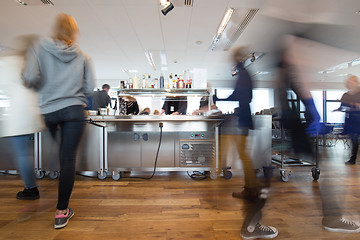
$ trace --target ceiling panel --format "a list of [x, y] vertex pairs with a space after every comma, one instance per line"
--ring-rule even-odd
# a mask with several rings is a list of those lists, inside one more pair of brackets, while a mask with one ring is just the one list
[[[292, 4], [296, 2], [308, 9], [304, 4], [311, 1], [312, 13], [317, 18], [327, 19], [332, 15], [333, 22], [326, 24], [307, 25], [291, 24], [274, 16], [270, 18], [268, 8], [269, 2], [281, 4], [280, 10], [284, 10], [282, 5], [289, 3], [289, 0], [194, 0], [193, 7], [181, 6], [181, 0], [176, 0], [175, 8], [166, 17], [161, 14], [158, 0], [53, 0], [55, 6], [22, 6], [13, 0], [2, 0], [0, 4], [0, 45], [9, 45], [14, 37], [26, 34], [37, 34], [49, 36], [56, 13], [65, 12], [75, 17], [79, 25], [81, 33], [79, 45], [93, 58], [97, 79], [116, 79], [112, 82], [117, 83], [117, 79], [125, 79], [129, 77], [121, 69], [138, 70], [137, 76], [147, 72], [158, 77], [161, 72], [159, 54], [161, 50], [165, 51], [169, 70], [165, 74], [182, 72], [186, 69], [191, 69], [195, 67], [208, 69], [208, 80], [232, 80], [231, 73], [232, 64], [229, 58], [229, 52], [219, 51], [213, 52], [209, 51], [210, 44], [224, 14], [228, 7], [241, 8], [260, 8], [258, 13], [239, 38], [234, 45], [248, 45], [251, 51], [267, 53], [266, 57], [253, 63], [250, 68], [252, 72], [263, 71], [273, 71], [276, 64], [276, 58], [270, 56], [278, 47], [280, 35], [294, 31], [301, 32], [306, 30], [306, 37], [352, 52], [348, 56], [359, 56], [360, 42], [360, 14], [354, 13], [360, 9], [360, 2], [356, 0], [328, 0], [326, 7], [323, 0], [295, 0], [291, 1], [289, 14], [292, 10], [301, 14], [300, 8], [294, 8]], [[334, 53], [326, 57], [335, 65], [348, 59], [343, 51]], [[157, 72], [153, 71], [144, 54], [144, 50], [152, 50], [157, 67]], [[353, 68], [339, 72], [342, 74], [359, 73], [358, 68]], [[338, 81], [344, 81], [338, 75], [334, 74], [327, 79]], [[256, 76], [256, 78], [268, 80], [275, 77], [270, 74], [266, 76]], [[316, 52], [310, 51], [310, 55]]]
[[167, 16], [163, 16], [158, 10], [158, 14], [160, 18], [164, 41], [165, 43], [165, 50], [176, 50], [185, 51], [187, 47], [187, 41], [189, 34], [189, 28], [192, 24], [192, 15], [193, 7], [178, 7], [175, 11], [170, 12]]

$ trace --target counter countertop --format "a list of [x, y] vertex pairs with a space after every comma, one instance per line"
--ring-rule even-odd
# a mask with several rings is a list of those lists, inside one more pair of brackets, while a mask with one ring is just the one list
[[221, 117], [217, 116], [207, 116], [185, 115], [163, 115], [159, 116], [139, 115], [133, 115], [135, 116], [129, 115], [118, 115], [116, 116], [90, 116], [86, 119], [91, 122], [150, 122], [171, 121], [179, 122], [194, 121], [222, 121]]

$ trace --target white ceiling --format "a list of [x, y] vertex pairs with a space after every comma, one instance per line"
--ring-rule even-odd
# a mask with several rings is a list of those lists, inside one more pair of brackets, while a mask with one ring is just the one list
[[[251, 22], [234, 45], [247, 45], [251, 51], [267, 53], [264, 57], [253, 63], [250, 69], [254, 72], [271, 72], [271, 74], [260, 74], [255, 77], [261, 80], [274, 80], [275, 76], [273, 69], [276, 64], [273, 52], [277, 48], [279, 39], [283, 34], [291, 32], [304, 33], [307, 37], [347, 51], [336, 50], [339, 57], [332, 58], [324, 64], [329, 67], [334, 66], [349, 58], [360, 55], [360, 24], [360, 14], [354, 13], [360, 9], [360, 1], [356, 0], [244, 0], [194, 0], [193, 7], [178, 6], [181, 0], [174, 0], [175, 8], [167, 16], [163, 16], [160, 11], [159, 0], [52, 0], [55, 6], [22, 6], [14, 0], [0, 0], [0, 45], [9, 46], [14, 38], [19, 35], [30, 34], [50, 35], [54, 18], [58, 12], [65, 12], [74, 16], [79, 24], [81, 37], [79, 44], [85, 52], [89, 54], [93, 60], [99, 85], [104, 82], [118, 85], [118, 80], [129, 78], [121, 69], [138, 70], [138, 74], [149, 73], [159, 77], [161, 69], [159, 53], [164, 50], [167, 58], [168, 71], [163, 74], [182, 73], [185, 69], [204, 68], [208, 69], [208, 79], [216, 85], [229, 85], [226, 80], [231, 80], [231, 64], [228, 57], [229, 53], [224, 51], [208, 51], [212, 39], [227, 8], [231, 7], [237, 9], [260, 8], [258, 13]], [[144, 54], [145, 50], [151, 50], [157, 67], [157, 71], [153, 71]], [[342, 82], [344, 77], [333, 74], [326, 78], [331, 82]], [[351, 73], [360, 75], [359, 68], [353, 68], [346, 70], [342, 70], [341, 74]], [[306, 25], [292, 24], [285, 20], [297, 21], [307, 23]], [[322, 54], [313, 48], [310, 54]], [[309, 22], [318, 24], [309, 26]], [[201, 45], [196, 44], [197, 41], [202, 41]]]

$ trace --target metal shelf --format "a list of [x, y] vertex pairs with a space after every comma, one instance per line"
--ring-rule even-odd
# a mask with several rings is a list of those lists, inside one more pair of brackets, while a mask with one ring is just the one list
[[152, 97], [159, 96], [209, 96], [210, 94], [210, 90], [208, 89], [122, 89], [118, 90], [118, 96], [143, 95], [141, 96], [154, 96]]

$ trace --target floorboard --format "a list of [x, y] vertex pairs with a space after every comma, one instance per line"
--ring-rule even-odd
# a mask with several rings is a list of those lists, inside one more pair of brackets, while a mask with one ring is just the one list
[[[109, 239], [161, 239], [240, 239], [240, 229], [244, 219], [243, 212], [249, 205], [242, 200], [232, 198], [231, 193], [242, 189], [243, 182], [241, 171], [234, 171], [233, 178], [229, 180], [224, 179], [196, 181], [189, 179], [186, 173], [159, 173], [151, 180], [121, 179], [115, 182], [111, 179], [100, 180], [77, 175], [75, 186], [70, 205], [75, 211], [75, 215], [65, 229], [53, 230], [53, 220], [57, 195], [57, 180], [43, 179], [38, 181], [41, 198], [34, 201], [22, 201], [15, 199], [15, 194], [23, 187], [20, 176], [0, 175], [0, 239], [42, 239], [57, 240], [70, 239], [74, 240]], [[356, 217], [360, 212], [359, 196], [360, 165], [345, 166], [344, 162], [350, 152], [340, 145], [332, 148], [321, 148], [321, 174], [318, 183], [312, 180], [310, 168], [294, 168], [289, 182], [285, 183], [280, 180], [279, 171], [275, 170], [272, 178], [270, 196], [263, 211], [263, 223], [275, 226], [279, 231], [278, 239], [334, 240], [347, 239], [360, 239], [360, 234], [329, 233], [321, 227], [322, 214], [321, 201], [319, 188], [326, 187], [331, 190], [325, 197], [336, 198], [343, 209], [344, 214]]]

